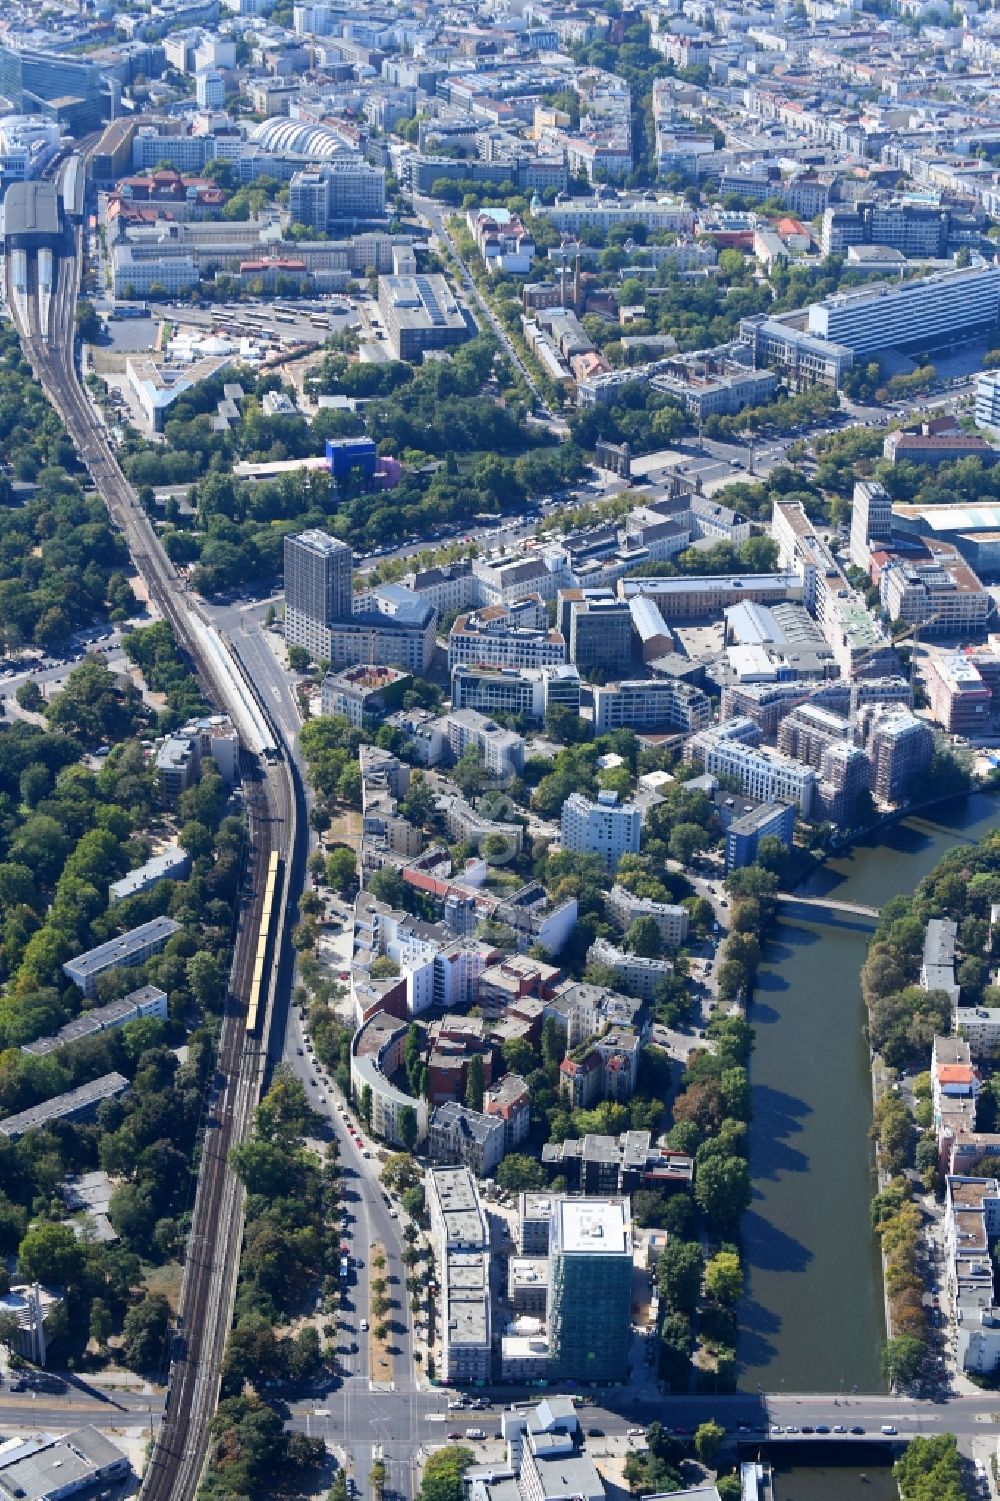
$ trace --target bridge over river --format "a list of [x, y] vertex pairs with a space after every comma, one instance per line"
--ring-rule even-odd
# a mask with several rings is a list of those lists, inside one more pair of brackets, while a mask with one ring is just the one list
[[840, 900], [833, 896], [809, 896], [786, 892], [780, 892], [775, 896], [784, 916], [800, 916], [811, 921], [826, 921], [874, 928], [880, 915], [880, 909], [862, 903]]

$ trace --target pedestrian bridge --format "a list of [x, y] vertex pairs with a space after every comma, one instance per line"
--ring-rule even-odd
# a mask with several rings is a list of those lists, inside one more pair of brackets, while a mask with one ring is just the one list
[[880, 909], [863, 904], [839, 900], [833, 896], [808, 896], [785, 892], [778, 892], [775, 899], [785, 915], [802, 917], [814, 921], [826, 921], [843, 925], [860, 926], [871, 929], [875, 926], [880, 914]]

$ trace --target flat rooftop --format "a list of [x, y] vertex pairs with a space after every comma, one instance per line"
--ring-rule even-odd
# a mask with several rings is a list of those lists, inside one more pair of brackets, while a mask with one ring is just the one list
[[3, 205], [4, 237], [18, 236], [31, 237], [56, 237], [60, 232], [57, 196], [54, 184], [40, 181], [15, 181], [8, 186]]
[[628, 1256], [632, 1255], [631, 1220], [628, 1199], [588, 1199], [562, 1199], [558, 1202], [557, 1217], [559, 1232], [559, 1243], [565, 1253]]

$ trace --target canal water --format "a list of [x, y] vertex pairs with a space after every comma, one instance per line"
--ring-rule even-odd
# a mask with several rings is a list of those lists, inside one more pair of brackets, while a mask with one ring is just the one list
[[899, 1491], [892, 1474], [891, 1465], [883, 1465], [860, 1469], [854, 1466], [840, 1467], [815, 1466], [811, 1467], [778, 1468], [774, 1474], [774, 1501], [899, 1501]]
[[[770, 928], [750, 1013], [757, 1037], [752, 1069], [754, 1115], [751, 1130], [751, 1167], [755, 1196], [742, 1228], [748, 1276], [740, 1323], [740, 1388], [745, 1391], [828, 1392], [836, 1396], [880, 1390], [879, 1360], [884, 1334], [881, 1270], [868, 1210], [874, 1189], [871, 1144], [871, 1086], [859, 976], [871, 930], [850, 922], [807, 922], [781, 918]], [[892, 825], [818, 870], [802, 888], [803, 894], [826, 895], [877, 907], [896, 894], [910, 892], [955, 844], [973, 842], [998, 822], [1000, 798], [978, 793]]]

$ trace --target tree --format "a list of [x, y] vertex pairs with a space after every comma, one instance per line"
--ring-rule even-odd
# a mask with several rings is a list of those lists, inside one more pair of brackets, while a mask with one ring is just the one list
[[695, 1451], [699, 1460], [707, 1466], [711, 1467], [718, 1451], [725, 1439], [726, 1433], [725, 1428], [714, 1420], [710, 1419], [699, 1425], [695, 1432], [694, 1439]]
[[218, 959], [214, 954], [206, 950], [200, 950], [187, 961], [187, 977], [192, 993], [200, 1006], [209, 1010], [215, 1009], [224, 994], [226, 981]]
[[466, 1075], [465, 1102], [469, 1109], [481, 1113], [483, 1104], [485, 1085], [485, 1067], [482, 1055], [476, 1053], [469, 1059]]
[[416, 1112], [412, 1106], [406, 1105], [400, 1109], [398, 1121], [398, 1132], [401, 1145], [407, 1152], [411, 1151], [416, 1143], [418, 1132], [418, 1124]]
[[540, 1163], [522, 1153], [513, 1153], [502, 1161], [496, 1171], [496, 1181], [503, 1190], [510, 1193], [538, 1190], [545, 1187], [547, 1179], [546, 1174]]
[[20, 1323], [16, 1314], [8, 1312], [0, 1312], [0, 1344], [8, 1349], [12, 1353], [17, 1351], [20, 1338]]
[[925, 1348], [923, 1341], [912, 1335], [902, 1334], [886, 1342], [882, 1352], [881, 1365], [883, 1377], [891, 1387], [904, 1388], [912, 1385], [918, 1378], [924, 1358]]
[[535, 1067], [535, 1053], [529, 1042], [524, 1037], [512, 1037], [505, 1040], [501, 1047], [501, 1051], [506, 1069], [512, 1073], [525, 1076]]
[[101, 1348], [105, 1346], [113, 1326], [110, 1312], [104, 1300], [99, 1297], [94, 1297], [91, 1302], [89, 1324], [89, 1338]]
[[647, 914], [634, 919], [625, 936], [625, 946], [627, 950], [641, 957], [654, 959], [659, 957], [662, 951], [662, 940], [659, 926], [654, 917]]
[[695, 1199], [710, 1224], [717, 1229], [731, 1229], [749, 1205], [751, 1197], [749, 1169], [744, 1158], [733, 1155], [711, 1157], [698, 1166], [695, 1185]]
[[163, 1365], [166, 1353], [166, 1339], [170, 1316], [170, 1306], [163, 1293], [146, 1293], [142, 1301], [129, 1309], [124, 1321], [123, 1357], [127, 1365], [138, 1372], [154, 1372]]
[[942, 1433], [929, 1437], [916, 1436], [908, 1442], [893, 1471], [903, 1501], [962, 1501], [967, 1494], [963, 1479], [963, 1467], [955, 1435], [951, 1433]]
[[19, 1268], [22, 1275], [28, 1282], [77, 1286], [82, 1278], [85, 1266], [85, 1254], [72, 1229], [59, 1223], [43, 1221], [29, 1230], [21, 1242], [18, 1253]]
[[693, 1314], [697, 1306], [704, 1267], [704, 1260], [700, 1245], [696, 1242], [671, 1239], [661, 1253], [657, 1267], [657, 1276], [660, 1293], [670, 1310], [676, 1313]]
[[362, 1088], [359, 1107], [361, 1115], [367, 1127], [371, 1130], [372, 1110], [373, 1103], [371, 1086], [365, 1083]]
[[15, 693], [15, 700], [21, 708], [29, 712], [38, 712], [43, 707], [44, 699], [39, 685], [34, 680], [27, 680], [19, 685]]
[[670, 858], [685, 866], [691, 865], [695, 855], [707, 847], [709, 840], [705, 830], [693, 823], [682, 822], [675, 825], [668, 838], [668, 850]]
[[354, 887], [357, 876], [357, 863], [355, 853], [348, 846], [338, 845], [333, 848], [326, 861], [326, 878], [329, 885], [341, 895], [347, 895]]
[[743, 1284], [743, 1275], [738, 1254], [731, 1251], [719, 1251], [707, 1264], [705, 1270], [705, 1283], [707, 1292], [718, 1301], [727, 1305], [735, 1303], [742, 1294]]
[[77, 303], [76, 316], [77, 330], [81, 339], [85, 342], [92, 343], [98, 339], [102, 330], [101, 320], [91, 302], [82, 299]]
[[417, 1501], [462, 1501], [464, 1492], [463, 1475], [475, 1459], [472, 1451], [463, 1446], [449, 1446], [431, 1454], [425, 1466]]

